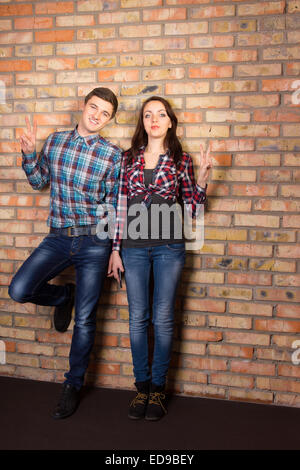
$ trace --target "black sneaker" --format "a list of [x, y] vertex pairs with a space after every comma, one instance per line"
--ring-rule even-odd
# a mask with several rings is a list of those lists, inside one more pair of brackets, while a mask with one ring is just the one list
[[139, 419], [144, 418], [148, 401], [149, 393], [149, 382], [136, 382], [135, 384], [138, 391], [137, 395], [135, 397], [130, 404], [128, 413], [128, 417], [131, 419], [135, 419], [135, 420]]
[[62, 419], [71, 416], [76, 410], [78, 406], [80, 398], [80, 393], [73, 385], [65, 383], [63, 385], [63, 389], [58, 403], [52, 415], [53, 419]]
[[54, 313], [54, 326], [57, 331], [62, 332], [66, 332], [70, 324], [72, 317], [72, 310], [74, 305], [75, 295], [75, 285], [70, 283], [66, 285], [68, 293], [69, 300], [64, 304], [56, 307]]
[[152, 383], [151, 385], [148, 404], [145, 419], [152, 421], [156, 421], [162, 418], [166, 413], [167, 415], [167, 410], [166, 406], [167, 400], [166, 394], [164, 390], [164, 386], [159, 386]]

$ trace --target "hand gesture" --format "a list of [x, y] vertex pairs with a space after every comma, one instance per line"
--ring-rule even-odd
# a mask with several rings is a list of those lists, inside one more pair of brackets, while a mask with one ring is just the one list
[[207, 183], [208, 175], [209, 177], [209, 172], [212, 166], [212, 160], [210, 156], [210, 144], [209, 144], [208, 148], [205, 152], [202, 145], [200, 145], [200, 155], [199, 168], [197, 180], [197, 183], [200, 187], [205, 188]]
[[121, 258], [118, 251], [114, 250], [112, 252], [110, 256], [107, 276], [109, 277], [113, 277], [120, 283], [119, 275], [118, 270], [120, 270], [122, 274], [124, 271], [124, 269]]
[[25, 118], [26, 122], [26, 130], [22, 136], [20, 138], [21, 150], [22, 150], [24, 154], [30, 154], [34, 152], [35, 150], [36, 142], [37, 126], [36, 121], [34, 121], [33, 126], [33, 128], [31, 127], [30, 122], [28, 117]]

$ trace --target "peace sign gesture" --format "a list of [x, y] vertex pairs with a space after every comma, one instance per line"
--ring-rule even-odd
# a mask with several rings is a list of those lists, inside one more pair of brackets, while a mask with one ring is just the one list
[[210, 156], [210, 144], [209, 144], [208, 148], [205, 152], [202, 145], [200, 145], [200, 155], [199, 168], [197, 180], [197, 183], [200, 187], [205, 188], [207, 183], [207, 181], [209, 174], [209, 170], [211, 169], [212, 165], [212, 160]]
[[34, 119], [33, 128], [31, 128], [31, 125], [28, 117], [25, 117], [26, 125], [26, 130], [22, 136], [20, 138], [21, 150], [22, 150], [24, 154], [30, 154], [34, 152], [35, 150], [36, 141], [37, 125], [36, 121]]

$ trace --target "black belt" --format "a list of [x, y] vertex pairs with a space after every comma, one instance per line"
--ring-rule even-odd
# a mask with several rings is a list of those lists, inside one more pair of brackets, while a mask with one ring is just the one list
[[64, 228], [59, 228], [51, 227], [50, 229], [50, 233], [53, 233], [59, 235], [63, 235], [71, 237], [77, 237], [83, 235], [95, 235], [96, 233], [97, 226], [95, 225], [91, 225], [89, 226], [72, 226]]

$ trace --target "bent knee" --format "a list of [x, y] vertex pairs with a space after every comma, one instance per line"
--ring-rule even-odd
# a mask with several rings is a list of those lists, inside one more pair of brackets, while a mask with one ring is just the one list
[[24, 303], [27, 301], [26, 298], [26, 294], [24, 288], [24, 286], [19, 282], [14, 279], [13, 280], [10, 285], [8, 291], [9, 296], [15, 301], [19, 303]]

